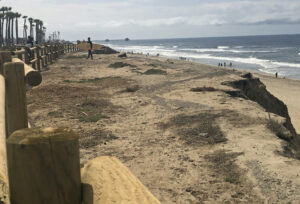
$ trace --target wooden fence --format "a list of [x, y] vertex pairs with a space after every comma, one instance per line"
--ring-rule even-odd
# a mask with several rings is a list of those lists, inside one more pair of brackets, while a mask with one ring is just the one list
[[[31, 173], [27, 172], [29, 169], [20, 163], [21, 161], [26, 162], [22, 158], [24, 152], [16, 156], [15, 150], [10, 151], [11, 143], [17, 142], [15, 139], [12, 135], [15, 131], [24, 129], [28, 127], [26, 96], [26, 83], [31, 86], [38, 86], [42, 81], [42, 77], [40, 71], [49, 64], [53, 63], [59, 56], [65, 53], [73, 52], [78, 50], [76, 45], [72, 44], [53, 44], [27, 48], [25, 47], [21, 49], [13, 51], [0, 51], [0, 178], [1, 190], [8, 195], [10, 191], [10, 197], [11, 203], [39, 203], [37, 202], [31, 202], [24, 196], [28, 187], [23, 186], [21, 180], [25, 181]], [[20, 147], [20, 141], [16, 143], [19, 148], [25, 146], [25, 141], [23, 141]], [[18, 175], [22, 175], [25, 177], [20, 180], [19, 179]], [[13, 141], [9, 141], [11, 137]], [[47, 185], [45, 183], [41, 185]], [[30, 170], [35, 171], [35, 169]]]
[[26, 48], [10, 52], [0, 52], [0, 183], [3, 182], [2, 188], [8, 197], [7, 204], [99, 204], [126, 203], [161, 204], [150, 192], [120, 161], [115, 158], [107, 157], [100, 157], [90, 161], [82, 170], [80, 175], [79, 141], [77, 134], [66, 128], [29, 128], [27, 115], [26, 92], [26, 83], [32, 86], [37, 86], [43, 81], [39, 71], [48, 64], [50, 64], [62, 54], [70, 52], [77, 51], [77, 47], [72, 44], [57, 44], [53, 45], [48, 45], [26, 49]]

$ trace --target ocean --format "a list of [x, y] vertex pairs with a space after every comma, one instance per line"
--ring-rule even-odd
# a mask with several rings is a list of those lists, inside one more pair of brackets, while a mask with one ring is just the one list
[[165, 39], [145, 40], [132, 40], [128, 41], [122, 40], [112, 40], [108, 42], [102, 41], [96, 41], [119, 51], [139, 53], [154, 55], [160, 54], [160, 56], [179, 59], [179, 58], [200, 63], [218, 66], [219, 63], [226, 64], [227, 66], [232, 63], [233, 68], [238, 69], [254, 70], [271, 74], [278, 72], [279, 77], [283, 77], [295, 79], [300, 79], [300, 35], [272, 35], [268, 36], [251, 36], [229, 37], [192, 38]]

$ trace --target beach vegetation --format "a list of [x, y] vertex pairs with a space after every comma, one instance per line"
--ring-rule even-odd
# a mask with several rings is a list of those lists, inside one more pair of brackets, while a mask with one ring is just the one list
[[132, 86], [126, 87], [125, 92], [135, 92], [139, 90], [141, 88], [137, 85]]
[[107, 101], [94, 98], [86, 98], [79, 106], [79, 114], [78, 114], [80, 123], [81, 122], [96, 122], [100, 120], [101, 119], [108, 119], [109, 117], [103, 114], [102, 111], [102, 107], [108, 106], [107, 105]]
[[267, 122], [267, 128], [272, 132], [278, 137], [285, 140], [290, 141], [290, 140], [292, 136], [291, 134], [281, 123], [274, 119], [270, 117], [270, 114]]
[[150, 69], [145, 72], [143, 73], [146, 75], [165, 75], [168, 73], [166, 71], [159, 69]]
[[82, 115], [79, 119], [80, 122], [96, 122], [100, 120], [101, 119], [108, 119], [109, 117], [100, 113], [96, 114], [86, 115]]
[[244, 153], [239, 153], [227, 152], [224, 150], [218, 150], [214, 152], [205, 156], [205, 159], [211, 163], [213, 171], [219, 176], [223, 177], [223, 181], [233, 184], [237, 184], [241, 183], [242, 175], [238, 167], [235, 163], [236, 158]]
[[48, 116], [56, 118], [63, 118], [63, 113], [60, 111], [50, 111], [49, 113], [48, 111]]
[[212, 87], [208, 87], [205, 86], [201, 87], [191, 88], [190, 91], [195, 92], [211, 92], [218, 91], [218, 90]]
[[119, 137], [114, 134], [110, 132], [105, 131], [101, 129], [95, 129], [93, 130], [87, 131], [85, 134], [81, 135], [80, 136], [79, 143], [81, 148], [89, 148], [102, 144], [106, 144], [106, 142], [110, 142], [109, 141], [118, 139]]
[[194, 115], [188, 115], [180, 114], [172, 118], [166, 123], [160, 124], [161, 128], [165, 129], [170, 128], [175, 129], [180, 138], [188, 145], [212, 145], [223, 142], [227, 141], [225, 136], [216, 122], [216, 118], [220, 116], [220, 114], [216, 114], [205, 112]]
[[118, 68], [122, 68], [127, 66], [132, 67], [136, 67], [136, 65], [132, 65], [127, 63], [121, 62], [116, 62], [114, 63], [109, 65], [110, 68], [114, 68], [117, 69]]

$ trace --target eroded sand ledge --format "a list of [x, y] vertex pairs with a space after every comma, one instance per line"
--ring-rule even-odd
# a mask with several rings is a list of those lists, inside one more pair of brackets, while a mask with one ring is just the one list
[[[93, 61], [89, 61], [82, 57], [83, 52], [63, 57], [43, 73], [44, 83], [28, 92], [28, 110], [36, 126], [64, 126], [71, 127], [81, 135], [81, 161], [83, 165], [88, 159], [101, 155], [115, 156], [120, 159], [162, 203], [221, 203], [227, 201], [227, 203], [241, 202], [250, 203], [278, 203], [296, 202], [300, 200], [300, 162], [292, 158], [282, 156], [286, 142], [278, 138], [267, 126], [269, 115], [259, 104], [241, 97], [233, 97], [225, 92], [237, 90], [222, 83], [229, 81], [241, 80], [241, 72], [188, 62], [136, 55], [131, 55], [123, 60], [114, 55], [97, 55]], [[294, 80], [274, 79], [268, 76], [261, 75], [261, 79], [273, 95], [284, 101], [288, 106], [292, 122], [298, 121], [299, 105], [294, 104], [292, 98], [300, 99], [299, 92], [293, 93], [298, 95], [288, 96], [288, 91], [299, 90], [300, 82]], [[146, 75], [145, 72], [151, 69], [156, 69], [167, 72], [154, 75]], [[209, 86], [215, 90], [194, 92], [189, 89]], [[270, 113], [272, 119], [283, 122], [283, 118]], [[116, 62], [123, 62], [111, 66]], [[294, 125], [297, 130], [300, 126]]]

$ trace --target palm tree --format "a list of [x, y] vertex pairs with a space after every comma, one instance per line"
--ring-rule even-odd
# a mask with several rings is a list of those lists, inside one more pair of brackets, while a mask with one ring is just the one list
[[9, 45], [10, 45], [11, 41], [11, 32], [10, 34], [11, 30], [11, 18], [13, 14], [13, 13], [9, 11], [7, 12], [6, 13], [6, 44]]
[[1, 13], [0, 14], [0, 46], [2, 46], [3, 40], [3, 36], [2, 25], [2, 21], [4, 21], [4, 17], [5, 15]]
[[28, 20], [29, 20], [30, 26], [30, 36], [33, 37], [33, 18], [30, 17]]
[[24, 21], [23, 30], [23, 37], [25, 41], [27, 37], [27, 22], [26, 21], [28, 16], [23, 16]]
[[19, 30], [18, 29], [18, 17], [19, 19], [22, 15], [21, 14], [17, 12], [16, 14], [15, 12], [15, 17], [16, 31], [16, 44], [20, 43], [19, 42], [19, 38], [18, 33]]
[[8, 7], [2, 7], [0, 10], [1, 12], [2, 10], [2, 13], [3, 17], [2, 15], [1, 29], [0, 33], [1, 39], [1, 45], [5, 44], [4, 43], [4, 25], [5, 17], [5, 13], [8, 9]]
[[46, 27], [43, 27], [43, 32], [42, 41], [45, 42], [46, 38]]
[[11, 15], [11, 43], [13, 46], [14, 42], [14, 20], [16, 16], [16, 13], [12, 12]]

